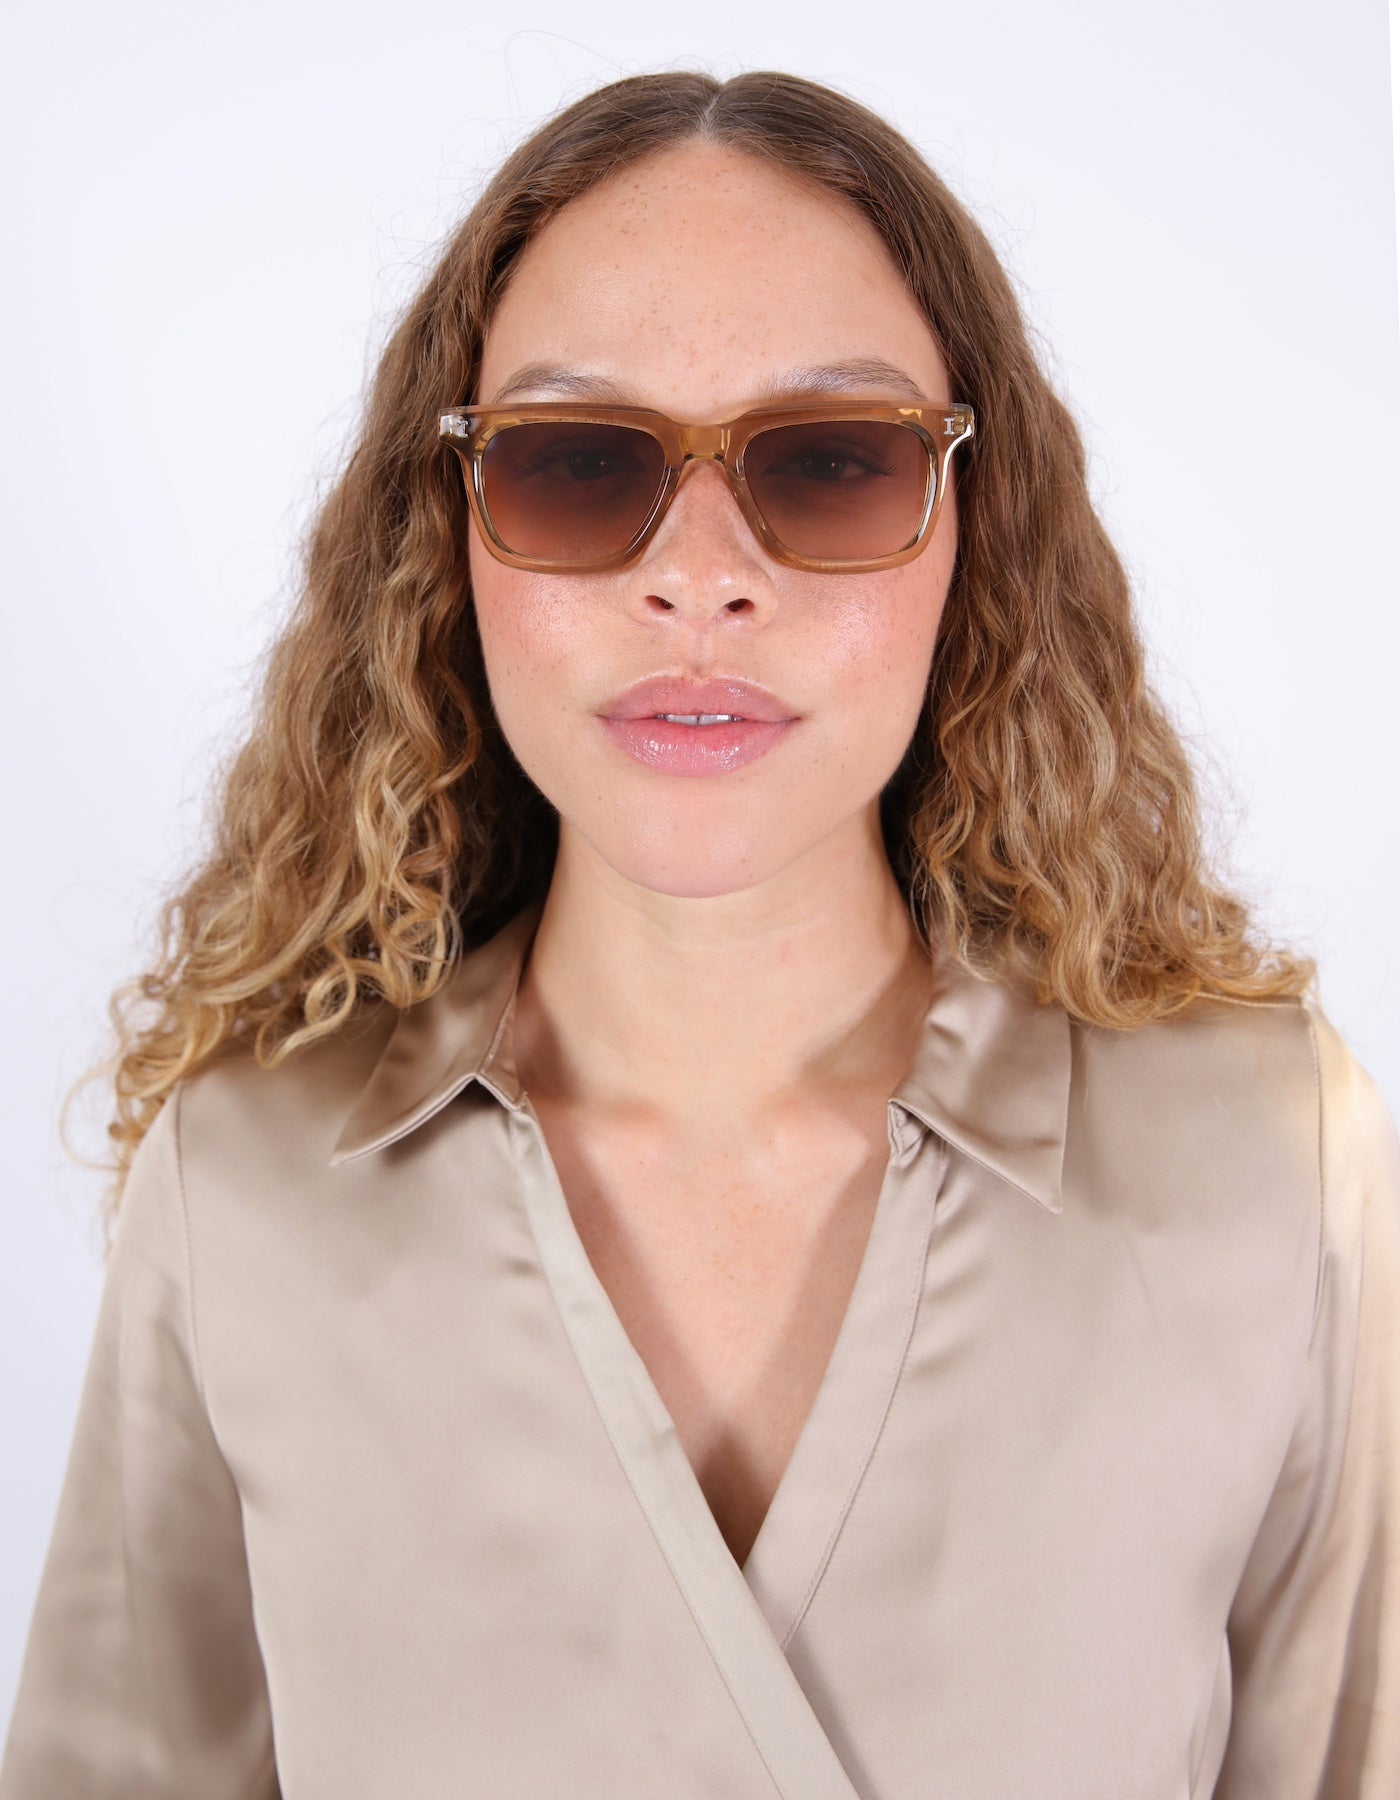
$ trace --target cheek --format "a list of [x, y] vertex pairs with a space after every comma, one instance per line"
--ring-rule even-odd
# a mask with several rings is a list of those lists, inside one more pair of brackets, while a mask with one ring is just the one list
[[898, 742], [900, 755], [916, 725], [924, 699], [945, 593], [944, 581], [929, 582], [929, 570], [920, 567], [920, 561], [866, 578], [871, 584], [841, 617], [841, 627], [835, 638], [848, 715], [859, 715], [873, 750], [887, 755], [891, 742]]
[[491, 699], [501, 726], [519, 761], [528, 769], [534, 759], [532, 746], [542, 741], [577, 701], [578, 672], [588, 666], [584, 615], [567, 583], [509, 567], [474, 548], [470, 560], [473, 601]]
[[580, 716], [587, 706], [586, 648], [582, 609], [568, 604], [569, 595], [549, 591], [566, 584], [500, 563], [483, 551], [471, 564], [473, 602], [492, 707], [501, 732], [521, 770], [562, 819], [587, 831], [598, 813], [601, 785], [593, 757], [583, 752], [588, 721]]

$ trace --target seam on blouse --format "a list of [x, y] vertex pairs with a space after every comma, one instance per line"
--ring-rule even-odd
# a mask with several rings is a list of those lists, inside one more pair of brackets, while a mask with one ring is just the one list
[[924, 1255], [918, 1259], [906, 1305], [906, 1317], [900, 1354], [884, 1402], [874, 1421], [865, 1446], [836, 1514], [836, 1518], [802, 1598], [781, 1640], [781, 1646], [785, 1653], [802, 1622], [829, 1565], [855, 1497], [885, 1426], [905, 1369], [927, 1274], [928, 1252], [938, 1195], [942, 1190], [950, 1158], [950, 1145], [939, 1136], [940, 1164], [934, 1179], [934, 1199], [924, 1237]]
[[173, 1129], [177, 1183], [180, 1207], [185, 1267], [186, 1306], [191, 1342], [191, 1353], [198, 1396], [207, 1418], [209, 1412], [199, 1337], [195, 1299], [191, 1228], [183, 1164], [182, 1111], [184, 1085], [182, 1081], [177, 1083], [172, 1096], [174, 1111]]
[[[1211, 991], [1200, 996], [1211, 1004], [1217, 1003], [1262, 1009], [1285, 1010], [1291, 1008], [1305, 1008], [1307, 1003], [1303, 996], [1296, 994], [1256, 997], [1218, 993]], [[1091, 1026], [1086, 1029], [1098, 1029]]]
[[1324, 1134], [1326, 1127], [1324, 1104], [1324, 1088], [1315, 1018], [1310, 1007], [1304, 1006], [1303, 1010], [1307, 1019], [1309, 1043], [1312, 1057], [1317, 1107], [1317, 1156], [1318, 1240], [1312, 1322], [1308, 1342], [1308, 1354], [1311, 1355], [1320, 1317], [1323, 1274], [1326, 1217], [1325, 1160]]
[[1229, 1644], [1228, 1631], [1222, 1629], [1216, 1661], [1210, 1678], [1209, 1705], [1201, 1729], [1200, 1744], [1189, 1769], [1189, 1800], [1210, 1800], [1210, 1796], [1200, 1795], [1200, 1784], [1206, 1756], [1211, 1747], [1211, 1729], [1218, 1712], [1222, 1710], [1221, 1678], [1222, 1664], [1224, 1669], [1223, 1702], [1226, 1708], [1233, 1709], [1233, 1676]]

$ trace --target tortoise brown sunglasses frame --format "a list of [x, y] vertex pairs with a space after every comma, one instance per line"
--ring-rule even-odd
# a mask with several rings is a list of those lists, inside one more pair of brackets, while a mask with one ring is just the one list
[[[766, 551], [781, 564], [808, 571], [866, 572], [898, 566], [918, 556], [933, 535], [941, 508], [951, 453], [974, 434], [974, 409], [967, 403], [886, 404], [850, 401], [785, 405], [751, 410], [726, 421], [709, 424], [681, 423], [656, 410], [563, 401], [520, 406], [463, 407], [440, 414], [439, 435], [459, 455], [470, 508], [491, 553], [507, 565], [538, 572], [594, 573], [620, 569], [638, 557], [662, 523], [689, 459], [710, 459], [720, 463], [747, 522]], [[925, 446], [932, 478], [926, 487], [923, 515], [915, 534], [897, 550], [875, 558], [846, 560], [805, 557], [787, 546], [772, 529], [753, 498], [744, 473], [744, 451], [752, 438], [775, 425], [861, 420], [899, 423], [917, 434]], [[590, 562], [548, 561], [515, 552], [500, 538], [486, 505], [482, 468], [483, 452], [495, 436], [517, 425], [549, 422], [622, 425], [646, 432], [661, 445], [666, 461], [651, 510], [627, 544], [605, 558]]]

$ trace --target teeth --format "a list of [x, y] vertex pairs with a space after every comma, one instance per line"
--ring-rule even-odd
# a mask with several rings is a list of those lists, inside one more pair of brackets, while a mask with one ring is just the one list
[[742, 716], [717, 714], [711, 715], [680, 715], [662, 714], [656, 716], [668, 722], [705, 725], [721, 722], [740, 722]]

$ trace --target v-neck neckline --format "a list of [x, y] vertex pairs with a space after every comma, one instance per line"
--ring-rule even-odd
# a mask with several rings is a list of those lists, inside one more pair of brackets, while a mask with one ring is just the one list
[[785, 1651], [818, 1587], [887, 1417], [916, 1320], [940, 1177], [910, 1179], [910, 1165], [919, 1154], [934, 1152], [946, 1161], [946, 1146], [927, 1137], [891, 1103], [887, 1105], [891, 1149], [858, 1270], [825, 1370], [741, 1572]]
[[925, 1134], [893, 1101], [886, 1104], [890, 1153], [855, 1279], [826, 1367], [748, 1555], [740, 1566], [724, 1538], [667, 1407], [586, 1252], [537, 1114], [527, 1098], [512, 1117], [537, 1247], [579, 1365], [635, 1489], [669, 1557], [703, 1547], [707, 1565], [727, 1565], [756, 1605], [773, 1639], [784, 1652], [816, 1592], [884, 1423], [916, 1320], [939, 1177], [909, 1179], [910, 1164], [926, 1149], [946, 1158], [946, 1144]]

